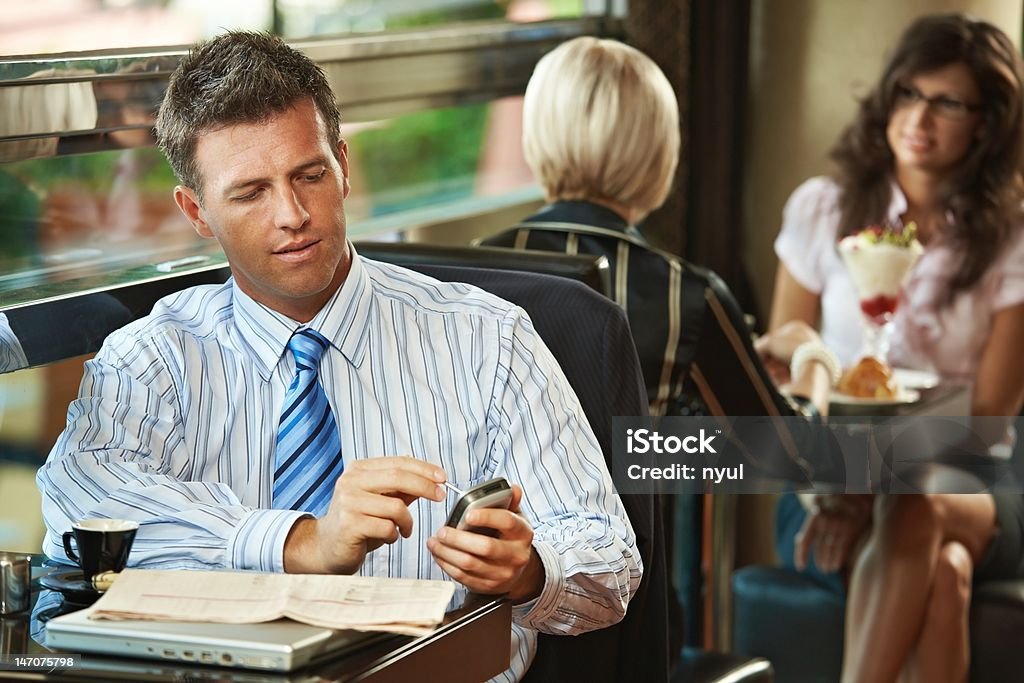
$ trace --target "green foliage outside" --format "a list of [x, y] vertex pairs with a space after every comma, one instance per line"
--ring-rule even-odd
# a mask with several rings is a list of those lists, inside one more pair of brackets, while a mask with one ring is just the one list
[[116, 175], [122, 154], [134, 154], [146, 172], [134, 183], [142, 191], [169, 191], [176, 182], [174, 174], [162, 153], [156, 147], [129, 149], [28, 160], [4, 164], [2, 169], [18, 178], [38, 193], [44, 195], [59, 184], [72, 183], [97, 194], [102, 194], [110, 189]]
[[373, 215], [379, 215], [468, 196], [472, 194], [489, 104], [480, 104], [448, 109], [426, 111], [399, 117], [388, 122], [383, 127], [365, 130], [354, 136], [350, 141], [373, 197]]
[[[363, 170], [373, 198], [372, 214], [379, 215], [430, 204], [440, 203], [472, 195], [490, 105], [478, 104], [416, 113], [391, 120], [382, 127], [361, 132], [350, 141]], [[387, 20], [387, 29], [411, 28], [452, 22], [505, 18], [508, 4], [506, 0], [455, 9], [426, 11]], [[583, 10], [581, 0], [548, 0], [552, 16], [578, 16]]]
[[[372, 215], [388, 214], [428, 204], [434, 204], [471, 195], [480, 152], [488, 105], [480, 104], [454, 108], [426, 111], [398, 117], [389, 121], [382, 127], [366, 130], [354, 136], [350, 142], [363, 171], [373, 200]], [[387, 29], [405, 29], [461, 21], [504, 18], [506, 3], [490, 3], [451, 10], [434, 10], [388, 18]]]

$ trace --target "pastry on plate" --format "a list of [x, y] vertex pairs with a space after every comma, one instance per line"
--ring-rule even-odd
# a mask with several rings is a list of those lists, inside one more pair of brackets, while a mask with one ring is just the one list
[[858, 398], [888, 400], [896, 397], [898, 393], [898, 388], [892, 377], [892, 369], [874, 357], [864, 357], [855, 365], [845, 371], [842, 376], [837, 387], [838, 391], [848, 396]]

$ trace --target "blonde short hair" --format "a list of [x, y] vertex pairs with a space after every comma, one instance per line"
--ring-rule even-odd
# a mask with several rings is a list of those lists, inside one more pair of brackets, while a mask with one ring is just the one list
[[562, 44], [539, 61], [526, 89], [523, 118], [523, 149], [526, 160], [545, 191], [548, 201], [571, 199], [614, 201], [645, 216], [663, 203], [668, 195], [678, 160], [680, 143], [678, 103], [668, 79], [652, 60], [634, 48], [612, 40], [581, 37]]

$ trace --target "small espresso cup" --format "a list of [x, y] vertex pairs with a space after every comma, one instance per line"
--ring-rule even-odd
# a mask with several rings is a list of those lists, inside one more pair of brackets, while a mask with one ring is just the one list
[[[86, 519], [72, 524], [72, 531], [64, 532], [62, 539], [64, 548], [68, 558], [77, 563], [82, 569], [84, 579], [89, 582], [96, 573], [107, 571], [119, 572], [126, 566], [130, 550], [138, 528], [138, 523], [129, 520], [111, 519]], [[72, 547], [72, 540], [77, 546], [77, 553]]]

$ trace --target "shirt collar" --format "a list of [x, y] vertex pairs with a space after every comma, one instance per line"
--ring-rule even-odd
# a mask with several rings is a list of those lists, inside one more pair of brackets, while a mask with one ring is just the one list
[[891, 226], [901, 225], [901, 216], [906, 213], [908, 207], [908, 203], [905, 195], [894, 177], [891, 181], [891, 197], [886, 218]]
[[234, 322], [240, 347], [252, 358], [261, 377], [267, 381], [285, 353], [288, 341], [299, 328], [310, 328], [319, 332], [356, 367], [360, 365], [367, 349], [370, 315], [373, 303], [372, 285], [361, 260], [350, 241], [349, 246], [352, 261], [347, 279], [309, 323], [302, 324], [252, 299], [232, 283]]
[[[905, 194], [894, 178], [891, 182], [891, 198], [887, 215], [890, 225], [902, 225], [903, 223], [901, 218], [906, 212], [908, 208], [908, 202]], [[930, 237], [929, 247], [944, 243], [947, 238], [947, 234], [943, 230], [938, 230]], [[955, 221], [955, 216], [951, 210], [947, 210], [945, 216], [947, 223], [951, 226]]]
[[614, 211], [604, 206], [583, 200], [560, 200], [543, 207], [540, 212], [527, 219], [523, 223], [536, 222], [550, 222], [571, 223], [594, 226], [621, 232], [635, 239], [647, 242], [646, 238], [636, 226], [627, 224], [626, 220]]
[[569, 222], [596, 226], [625, 232], [629, 227], [626, 221], [614, 211], [601, 205], [581, 200], [561, 200], [545, 206], [527, 221]]

